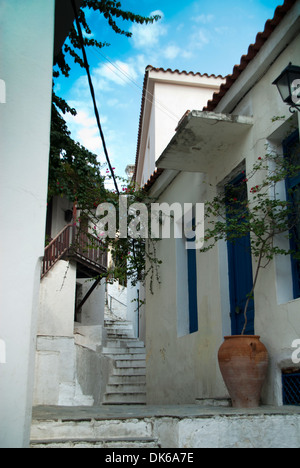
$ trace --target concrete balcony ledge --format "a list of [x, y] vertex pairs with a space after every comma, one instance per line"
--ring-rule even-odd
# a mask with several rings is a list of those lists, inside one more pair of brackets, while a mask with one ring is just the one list
[[177, 132], [156, 163], [157, 169], [165, 169], [188, 172], [208, 172], [215, 164], [219, 164], [227, 153], [234, 151], [236, 144], [239, 148], [253, 125], [253, 117], [224, 114], [219, 114], [212, 112], [204, 112], [194, 110], [185, 117], [178, 128]]

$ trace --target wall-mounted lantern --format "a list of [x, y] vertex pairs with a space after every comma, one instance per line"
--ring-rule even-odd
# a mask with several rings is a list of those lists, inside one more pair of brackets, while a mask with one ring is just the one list
[[286, 68], [280, 75], [273, 83], [273, 85], [276, 85], [281, 96], [283, 101], [290, 106], [290, 112], [294, 113], [296, 110], [300, 111], [300, 67], [290, 64]]
[[67, 223], [71, 223], [71, 222], [73, 218], [73, 211], [71, 210], [66, 210], [65, 213], [65, 220]]

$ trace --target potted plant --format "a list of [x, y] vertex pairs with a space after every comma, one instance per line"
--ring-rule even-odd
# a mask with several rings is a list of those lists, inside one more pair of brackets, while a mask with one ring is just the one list
[[[253, 286], [247, 295], [244, 311], [244, 327], [241, 335], [226, 337], [218, 353], [220, 369], [231, 398], [234, 407], [259, 407], [261, 393], [267, 370], [268, 362], [268, 354], [266, 348], [260, 341], [260, 336], [245, 335], [248, 319], [247, 315], [250, 301], [254, 299], [254, 293], [261, 273], [277, 255], [292, 255], [296, 260], [300, 260], [299, 251], [290, 248], [290, 242], [286, 242], [286, 248], [280, 246], [277, 242], [278, 236], [293, 237], [293, 231], [299, 222], [299, 208], [295, 201], [295, 189], [299, 192], [299, 188], [287, 190], [287, 196], [283, 197], [285, 182], [300, 174], [300, 156], [285, 157], [269, 153], [263, 157], [259, 157], [250, 172], [244, 176], [238, 185], [228, 184], [223, 193], [206, 204], [206, 231], [204, 251], [208, 251], [220, 240], [234, 243], [246, 236], [250, 237], [251, 254], [254, 260]], [[245, 190], [249, 191], [247, 196], [242, 196]]]

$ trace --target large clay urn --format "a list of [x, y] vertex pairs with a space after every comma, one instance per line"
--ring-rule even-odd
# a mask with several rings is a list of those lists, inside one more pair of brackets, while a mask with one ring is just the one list
[[220, 369], [225, 383], [231, 397], [233, 407], [238, 408], [254, 408], [260, 405], [261, 392], [266, 377], [268, 365], [268, 353], [265, 347], [260, 341], [260, 336], [253, 336], [245, 335], [243, 336], [231, 336], [225, 337], [225, 340], [220, 349], [218, 355]]

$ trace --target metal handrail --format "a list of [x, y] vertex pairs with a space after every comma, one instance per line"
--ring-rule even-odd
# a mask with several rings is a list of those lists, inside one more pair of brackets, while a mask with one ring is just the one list
[[107, 293], [107, 295], [110, 299], [111, 301], [114, 300], [120, 304], [126, 307], [127, 307], [127, 304], [124, 303], [112, 296], [111, 294]]

